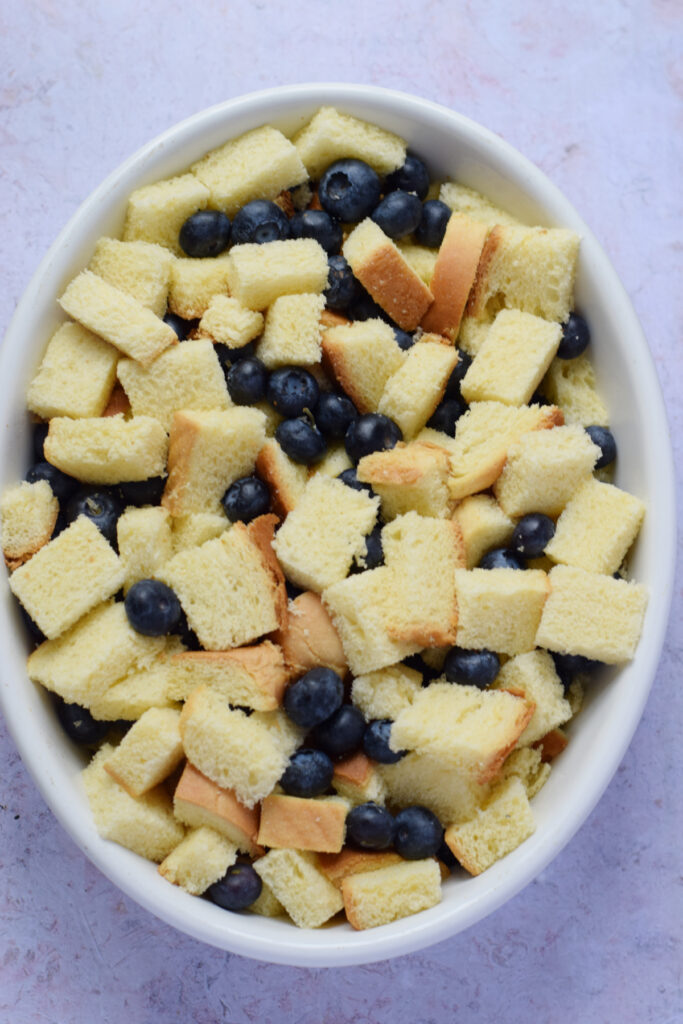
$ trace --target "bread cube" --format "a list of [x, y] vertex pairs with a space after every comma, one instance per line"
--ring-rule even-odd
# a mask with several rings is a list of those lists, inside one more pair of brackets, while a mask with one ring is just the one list
[[548, 652], [543, 650], [535, 650], [513, 657], [503, 665], [496, 679], [490, 686], [494, 689], [520, 693], [534, 705], [533, 716], [518, 741], [518, 747], [527, 746], [539, 740], [548, 732], [562, 725], [572, 717], [571, 707], [565, 698], [563, 686], [555, 669], [553, 660]]
[[257, 346], [257, 355], [269, 369], [285, 365], [299, 366], [318, 363], [321, 358], [321, 331], [320, 316], [325, 304], [324, 296], [316, 294], [298, 294], [294, 295], [283, 295], [275, 299], [267, 311], [263, 334]]
[[343, 901], [340, 892], [317, 868], [315, 854], [291, 849], [272, 850], [254, 863], [254, 869], [269, 887], [297, 926], [308, 928], [319, 927], [342, 909]]
[[187, 320], [191, 320], [203, 317], [216, 297], [227, 297], [229, 292], [228, 283], [229, 262], [227, 256], [213, 259], [201, 258], [182, 258], [175, 260], [172, 265], [168, 301], [169, 311]]
[[487, 336], [493, 322], [494, 314], [492, 313], [480, 319], [467, 315], [467, 310], [461, 320], [457, 343], [458, 347], [473, 357], [481, 348]]
[[59, 511], [59, 504], [49, 484], [44, 479], [31, 483], [24, 481], [4, 491], [0, 500], [0, 513], [2, 548], [6, 564], [11, 572], [29, 559], [49, 541], [53, 533]]
[[422, 689], [422, 677], [420, 673], [403, 665], [396, 665], [359, 676], [353, 680], [351, 695], [352, 702], [360, 709], [367, 720], [378, 719], [395, 719], [403, 709], [411, 705]]
[[205, 776], [191, 763], [187, 762], [174, 792], [174, 812], [178, 820], [191, 827], [209, 827], [223, 836], [239, 850], [252, 856], [259, 856], [263, 852], [256, 842], [259, 822], [259, 809], [247, 807], [238, 800], [233, 790], [221, 787]]
[[208, 205], [210, 193], [208, 188], [190, 173], [153, 183], [135, 190], [129, 198], [123, 238], [126, 242], [138, 240], [161, 245], [180, 256], [184, 255], [179, 243], [180, 229], [187, 218]]
[[345, 835], [345, 819], [349, 808], [347, 802], [339, 798], [315, 798], [309, 799], [280, 794], [271, 794], [262, 801], [258, 843], [266, 847], [305, 850], [327, 853], [338, 853], [343, 846]]
[[638, 498], [614, 486], [588, 477], [569, 500], [557, 522], [555, 534], [546, 547], [546, 553], [553, 561], [611, 575], [618, 569], [637, 535], [645, 513], [645, 506]]
[[[541, 748], [538, 748], [538, 743], [534, 747], [524, 746], [518, 746], [507, 758], [501, 770], [497, 785], [514, 776], [522, 781], [529, 801], [535, 796], [545, 784], [551, 772], [550, 765], [544, 762]], [[551, 730], [551, 734], [562, 734], [559, 729]]]
[[522, 226], [520, 221], [496, 205], [489, 199], [474, 189], [456, 182], [446, 182], [441, 185], [438, 198], [448, 206], [456, 213], [462, 214], [490, 228], [497, 225]]
[[470, 821], [452, 825], [446, 830], [445, 841], [462, 866], [472, 875], [480, 874], [498, 860], [514, 850], [535, 831], [535, 824], [524, 786], [520, 779], [513, 777], [497, 787], [489, 802]]
[[259, 336], [263, 332], [264, 320], [262, 314], [251, 310], [244, 306], [236, 299], [225, 295], [219, 294], [213, 296], [199, 323], [199, 331], [202, 335], [210, 337], [213, 342], [223, 344], [232, 349], [241, 348]]
[[392, 328], [382, 320], [371, 319], [328, 329], [323, 334], [322, 346], [324, 355], [342, 389], [349, 395], [361, 414], [376, 411], [388, 380], [405, 362], [407, 354], [399, 348]]
[[114, 484], [125, 481], [139, 481], [163, 475], [166, 468], [168, 441], [165, 430], [156, 419], [146, 416], [137, 416], [128, 421], [120, 414], [108, 417], [71, 419], [67, 417], [55, 417], [51, 419], [44, 449], [46, 459], [59, 469], [85, 483], [98, 484]]
[[402, 858], [392, 850], [375, 851], [355, 849], [348, 847], [337, 854], [320, 854], [317, 858], [317, 865], [328, 880], [339, 889], [344, 878], [361, 873], [367, 873], [385, 867], [402, 863]]
[[441, 399], [450, 376], [458, 361], [457, 353], [453, 346], [445, 342], [438, 336], [424, 335], [420, 342], [410, 347], [403, 365], [388, 379], [378, 405], [378, 411], [394, 420], [401, 429], [406, 440], [414, 438], [434, 412]]
[[105, 237], [99, 239], [88, 268], [110, 284], [133, 297], [159, 317], [163, 317], [166, 311], [173, 255], [162, 246], [142, 241], [123, 241]]
[[394, 764], [378, 766], [387, 791], [387, 799], [391, 805], [401, 808], [417, 804], [425, 806], [434, 813], [445, 826], [471, 817], [490, 791], [490, 783], [480, 783], [466, 771], [455, 770], [452, 762], [446, 761], [439, 755], [411, 752]]
[[262, 888], [259, 897], [247, 908], [250, 913], [254, 913], [266, 917], [275, 917], [284, 916], [286, 912], [283, 906], [266, 883], [262, 881]]
[[406, 144], [400, 137], [373, 124], [341, 112], [330, 106], [323, 106], [318, 110], [309, 123], [295, 135], [293, 141], [305, 166], [309, 177], [316, 181], [331, 164], [342, 158], [354, 158], [366, 162], [381, 176], [385, 176], [403, 165], [406, 155]]
[[268, 513], [252, 520], [247, 527], [247, 535], [250, 541], [260, 553], [263, 565], [270, 578], [274, 605], [278, 628], [282, 628], [286, 622], [288, 615], [288, 597], [285, 577], [274, 550], [275, 529], [279, 524], [279, 518], [272, 513]]
[[247, 707], [263, 711], [273, 710], [281, 704], [288, 676], [280, 648], [269, 641], [264, 641], [257, 645], [225, 651], [204, 651], [179, 653], [171, 660], [170, 669], [169, 692], [176, 700], [186, 700], [197, 686], [207, 685], [220, 694], [233, 706]]
[[171, 774], [180, 763], [184, 755], [179, 729], [180, 711], [170, 708], [151, 708], [142, 715], [129, 730], [113, 753], [104, 763], [104, 767], [111, 777], [133, 797], [138, 797], [156, 786]]
[[609, 426], [609, 419], [607, 409], [597, 389], [594, 366], [584, 353], [575, 359], [567, 360], [557, 358], [552, 361], [542, 384], [542, 391], [550, 401], [561, 408], [566, 423], [587, 426], [594, 425]]
[[269, 306], [280, 296], [295, 294], [319, 294], [326, 288], [328, 279], [327, 253], [314, 239], [289, 239], [258, 244], [254, 243], [233, 245], [227, 260], [229, 293], [251, 310], [262, 310]]
[[536, 645], [561, 653], [577, 654], [610, 664], [617, 664], [633, 658], [640, 635], [648, 598], [647, 590], [644, 586], [612, 578], [599, 573], [572, 566], [556, 565], [549, 574], [550, 591], [536, 635]]
[[492, 496], [486, 494], [476, 494], [466, 498], [458, 505], [453, 514], [453, 518], [460, 526], [465, 550], [466, 568], [471, 569], [478, 565], [481, 558], [489, 549], [500, 546], [505, 546], [512, 536], [514, 523], [503, 511]]
[[77, 323], [66, 323], [59, 327], [49, 342], [37, 373], [29, 386], [26, 403], [30, 411], [47, 420], [54, 416], [87, 417], [100, 416], [107, 405], [116, 377], [116, 367], [120, 354], [118, 350]]
[[224, 513], [209, 513], [190, 513], [186, 515], [172, 518], [172, 532], [173, 554], [188, 548], [201, 546], [205, 541], [218, 537], [231, 525]]
[[424, 516], [446, 518], [450, 516], [452, 507], [448, 483], [450, 465], [448, 455], [444, 449], [421, 442], [412, 442], [407, 445], [400, 444], [392, 449], [376, 452], [362, 458], [356, 467], [359, 481], [370, 483], [381, 499], [383, 516], [386, 521], [413, 510]]
[[452, 340], [457, 337], [461, 321], [470, 291], [474, 282], [481, 254], [488, 231], [488, 227], [477, 220], [456, 212], [449, 219], [429, 286], [435, 299], [420, 323], [424, 330], [446, 336]]
[[257, 475], [267, 484], [271, 493], [271, 505], [276, 514], [283, 519], [294, 509], [305, 491], [308, 476], [307, 467], [296, 463], [287, 456], [274, 438], [269, 438], [265, 442], [257, 457], [255, 466]]
[[476, 568], [471, 570], [456, 569], [456, 586], [458, 613], [457, 645], [467, 649], [487, 649], [510, 655], [520, 654], [533, 649], [536, 644], [536, 634], [549, 589], [548, 577], [540, 570], [493, 569], [489, 570]]
[[386, 789], [378, 770], [378, 766], [365, 755], [361, 750], [353, 755], [335, 763], [332, 785], [338, 795], [343, 798], [353, 807], [370, 801], [384, 806], [386, 799]]
[[159, 867], [159, 872], [170, 882], [179, 886], [194, 895], [200, 895], [224, 876], [228, 868], [236, 861], [237, 853], [236, 846], [219, 833], [206, 825], [190, 830], [179, 844], [164, 860]]
[[170, 661], [173, 654], [185, 649], [178, 637], [168, 637], [165, 648], [146, 668], [136, 669], [119, 681], [110, 685], [100, 697], [91, 700], [89, 709], [95, 719], [109, 721], [137, 721], [149, 708], [172, 708], [179, 710], [180, 706], [169, 694], [170, 677]]
[[431, 907], [439, 903], [441, 899], [441, 879], [439, 867], [434, 859], [409, 861], [345, 877], [342, 881], [341, 889], [346, 915], [353, 928], [360, 930], [387, 924]]
[[320, 461], [312, 466], [309, 470], [309, 475], [316, 474], [323, 474], [331, 477], [335, 477], [339, 475], [345, 470], [352, 467], [352, 463], [346, 451], [343, 443], [329, 444], [326, 452]]
[[171, 529], [171, 518], [167, 510], [156, 505], [140, 508], [128, 507], [117, 521], [117, 535], [119, 555], [125, 571], [124, 592], [128, 591], [133, 584], [139, 580], [153, 578], [157, 570], [173, 556], [173, 543]]
[[412, 269], [431, 290], [430, 284], [432, 280], [438, 256], [438, 250], [415, 244], [399, 239], [396, 244], [404, 258]]
[[326, 609], [319, 595], [307, 590], [289, 603], [287, 619], [274, 636], [275, 641], [281, 648], [287, 669], [290, 677], [298, 677], [314, 667], [328, 667], [335, 671], [343, 678], [349, 670], [340, 638]]

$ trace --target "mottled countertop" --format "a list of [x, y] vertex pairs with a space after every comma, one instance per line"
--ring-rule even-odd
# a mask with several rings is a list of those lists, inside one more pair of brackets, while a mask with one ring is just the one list
[[[538, 164], [569, 197], [605, 246], [633, 301], [650, 343], [666, 399], [678, 462], [681, 458], [681, 177], [683, 122], [683, 6], [675, 0], [465, 2], [442, 0], [343, 3], [206, 0], [194, 6], [172, 0], [91, 0], [10, 0], [0, 6], [0, 204], [3, 211], [0, 334], [50, 241], [92, 189], [132, 151], [173, 123], [220, 100], [269, 85], [309, 81], [357, 81], [398, 88], [448, 105], [495, 130]], [[683, 1021], [681, 722], [681, 594], [678, 590], [658, 677], [636, 736], [613, 782], [584, 827], [542, 875], [507, 905], [465, 933], [421, 953], [366, 967], [320, 970], [277, 967], [226, 954], [180, 935], [123, 896], [89, 863], [47, 810], [1, 724], [0, 837], [0, 1024], [108, 1022], [227, 1024], [434, 1024], [496, 1020], [542, 1024], [672, 1024]]]

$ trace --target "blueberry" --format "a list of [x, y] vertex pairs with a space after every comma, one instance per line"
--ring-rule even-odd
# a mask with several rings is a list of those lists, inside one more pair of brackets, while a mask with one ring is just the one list
[[210, 901], [228, 911], [241, 911], [252, 905], [262, 892], [262, 880], [251, 864], [238, 863], [229, 867], [225, 875], [206, 890], [206, 895]]
[[99, 744], [111, 727], [111, 722], [95, 720], [89, 710], [77, 704], [67, 703], [59, 699], [57, 705], [57, 716], [64, 731], [74, 742], [86, 746], [93, 746]]
[[275, 432], [275, 437], [285, 454], [295, 462], [305, 465], [313, 464], [322, 458], [326, 450], [326, 444], [325, 439], [318, 429], [305, 417], [284, 420], [279, 424]]
[[540, 557], [544, 553], [546, 546], [555, 534], [555, 524], [548, 516], [540, 513], [532, 513], [524, 516], [519, 520], [514, 529], [509, 549], [525, 558], [533, 558]]
[[34, 642], [34, 645], [43, 643], [47, 638], [25, 609], [19, 604], [19, 610], [30, 639]]
[[346, 259], [341, 255], [333, 255], [328, 258], [328, 283], [324, 293], [327, 307], [333, 311], [344, 312], [352, 306], [359, 294], [361, 286], [355, 277]]
[[394, 421], [382, 414], [370, 413], [361, 416], [350, 425], [345, 436], [345, 448], [350, 459], [356, 463], [364, 456], [375, 451], [391, 449], [403, 438], [402, 431]]
[[340, 472], [337, 478], [341, 480], [346, 486], [358, 491], [365, 491], [372, 496], [374, 493], [371, 484], [362, 482], [358, 479], [356, 469], [352, 467]]
[[330, 786], [334, 772], [334, 765], [328, 755], [319, 750], [308, 748], [301, 748], [291, 756], [288, 766], [280, 780], [280, 784], [286, 793], [298, 797], [309, 798], [324, 794]]
[[49, 428], [49, 423], [39, 422], [33, 426], [33, 449], [36, 460], [41, 462], [45, 459], [44, 450], [44, 444]]
[[290, 233], [292, 238], [311, 238], [317, 241], [328, 254], [335, 254], [339, 252], [342, 242], [342, 228], [338, 221], [323, 210], [305, 210], [294, 214], [290, 220]]
[[416, 195], [400, 190], [388, 192], [371, 214], [371, 218], [382, 230], [389, 237], [396, 240], [414, 232], [421, 221], [422, 215], [422, 203]]
[[403, 166], [390, 174], [385, 180], [385, 191], [389, 192], [397, 189], [416, 193], [420, 200], [424, 200], [428, 193], [430, 182], [428, 171], [423, 161], [413, 154], [408, 153]]
[[186, 320], [175, 314], [168, 312], [163, 317], [164, 322], [173, 329], [180, 341], [185, 341], [191, 331], [198, 325], [198, 320]]
[[354, 404], [348, 396], [329, 392], [321, 392], [318, 401], [315, 412], [315, 418], [317, 427], [325, 437], [333, 439], [342, 439], [351, 422], [358, 418], [358, 412]]
[[590, 331], [587, 323], [583, 317], [576, 313], [571, 313], [568, 319], [562, 326], [562, 338], [556, 355], [562, 359], [573, 359], [582, 354], [590, 342]]
[[458, 867], [459, 863], [450, 848], [444, 840], [442, 842], [436, 855], [441, 862], [447, 867], [452, 870]]
[[284, 708], [290, 719], [303, 728], [310, 729], [330, 718], [342, 705], [344, 694], [343, 682], [339, 675], [330, 668], [318, 667], [307, 672], [287, 688], [284, 697]]
[[233, 523], [240, 521], [246, 523], [268, 512], [270, 507], [270, 493], [266, 484], [254, 474], [237, 479], [230, 485], [221, 499], [221, 503], [228, 519]]
[[349, 840], [355, 845], [363, 849], [378, 850], [388, 849], [392, 845], [394, 838], [395, 825], [394, 818], [386, 808], [371, 802], [352, 807], [346, 818], [346, 833]]
[[245, 345], [238, 348], [231, 348], [226, 345], [217, 342], [214, 347], [218, 359], [227, 381], [227, 375], [232, 365], [241, 360], [247, 358], [253, 358], [255, 355], [255, 346], [254, 342], [250, 342]]
[[451, 374], [445, 390], [444, 398], [455, 398], [460, 396], [461, 390], [461, 383], [472, 362], [472, 357], [467, 353], [462, 350], [458, 350], [458, 361]]
[[138, 581], [131, 586], [125, 598], [124, 604], [129, 623], [136, 632], [148, 636], [163, 636], [175, 631], [180, 623], [182, 614], [181, 605], [174, 591], [160, 581], [151, 579], [144, 579]]
[[172, 633], [179, 636], [186, 649], [192, 651], [198, 651], [202, 649], [202, 645], [194, 632], [190, 627], [185, 613], [181, 606], [181, 614], [177, 625], [172, 631]]
[[414, 805], [401, 811], [396, 815], [395, 822], [394, 848], [399, 855], [405, 859], [412, 860], [424, 859], [435, 855], [440, 849], [444, 834], [443, 829], [436, 815], [425, 807], [418, 805]]
[[249, 202], [238, 211], [233, 220], [232, 231], [233, 244], [239, 244], [252, 243], [261, 244], [279, 240], [285, 240], [289, 237], [290, 231], [289, 220], [283, 210], [273, 201], [256, 199]]
[[599, 469], [611, 464], [616, 458], [617, 452], [616, 442], [612, 433], [608, 428], [600, 426], [593, 425], [585, 428], [591, 440], [595, 444], [601, 449], [601, 454], [596, 463], [594, 468]]
[[265, 397], [268, 383], [268, 372], [262, 361], [256, 357], [252, 356], [238, 360], [232, 364], [226, 375], [227, 387], [232, 401], [237, 405], [248, 405], [257, 403]]
[[84, 515], [94, 523], [110, 544], [116, 546], [117, 532], [117, 521], [123, 510], [123, 501], [117, 492], [110, 488], [84, 487], [70, 498], [66, 505], [65, 516], [67, 523], [75, 521], [79, 515]]
[[479, 650], [471, 650], [457, 647], [453, 647], [448, 653], [444, 662], [443, 670], [447, 680], [456, 684], [472, 686], [484, 689], [494, 681], [500, 669], [500, 660], [496, 653], [485, 649]]
[[370, 533], [365, 536], [366, 551], [364, 555], [356, 559], [357, 566], [362, 570], [369, 570], [374, 569], [380, 566], [384, 563], [384, 554], [381, 535], [382, 528], [381, 524], [377, 524]]
[[419, 244], [432, 248], [437, 248], [441, 245], [452, 210], [447, 205], [439, 200], [428, 200], [423, 204], [421, 220], [414, 233], [415, 241]]
[[363, 738], [363, 749], [366, 755], [373, 760], [383, 764], [395, 764], [405, 756], [406, 751], [393, 751], [389, 744], [391, 729], [393, 722], [389, 719], [373, 719], [367, 724]]
[[180, 230], [179, 241], [181, 247], [187, 256], [194, 258], [216, 257], [226, 249], [230, 241], [231, 229], [230, 221], [226, 214], [217, 210], [201, 210], [190, 216], [183, 224]]
[[80, 481], [62, 472], [50, 463], [42, 460], [31, 467], [26, 475], [26, 481], [35, 482], [39, 480], [47, 480], [55, 496], [60, 503], [66, 502], [81, 486]]
[[369, 165], [362, 161], [354, 159], [342, 159], [332, 164], [323, 174], [319, 183], [318, 192], [319, 201], [325, 211], [345, 223], [362, 221], [373, 211], [380, 198], [381, 190], [379, 177]]
[[390, 322], [388, 315], [375, 301], [367, 291], [359, 285], [356, 295], [347, 312], [349, 316], [352, 320], [364, 321], [370, 319], [381, 319], [386, 322]]
[[359, 709], [348, 704], [342, 706], [330, 717], [315, 728], [311, 736], [311, 741], [314, 746], [322, 750], [334, 759], [339, 759], [356, 752], [361, 745], [365, 728], [365, 720]]
[[563, 654], [555, 652], [551, 652], [556, 671], [565, 689], [569, 687], [577, 675], [590, 674], [601, 665], [601, 662], [590, 659], [584, 656], [579, 655]]
[[159, 505], [166, 483], [166, 477], [154, 477], [139, 481], [130, 481], [119, 484], [119, 489], [125, 504], [134, 506]]
[[427, 686], [431, 682], [442, 674], [441, 671], [426, 663], [420, 654], [415, 654], [403, 659], [403, 665], [418, 672], [423, 676], [423, 686]]
[[427, 423], [428, 427], [443, 432], [451, 437], [455, 437], [457, 420], [468, 410], [467, 403], [460, 397], [446, 398], [439, 404]]
[[495, 569], [502, 568], [524, 570], [526, 566], [520, 557], [512, 551], [504, 548], [492, 549], [483, 556], [479, 563], [479, 568], [490, 569]]
[[270, 376], [267, 388], [267, 396], [269, 401], [273, 406], [283, 417], [290, 418], [297, 417], [303, 414], [306, 409], [313, 410], [317, 403], [319, 395], [319, 387], [313, 375], [307, 370], [296, 367], [284, 367], [274, 371]]
[[412, 347], [415, 343], [415, 339], [414, 336], [403, 330], [397, 327], [394, 327], [394, 331], [396, 342], [401, 350], [406, 351]]

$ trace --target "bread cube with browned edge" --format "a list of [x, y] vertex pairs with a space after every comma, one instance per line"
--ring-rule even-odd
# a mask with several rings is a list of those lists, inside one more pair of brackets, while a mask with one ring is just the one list
[[438, 198], [448, 206], [456, 213], [462, 214], [490, 228], [498, 225], [521, 226], [521, 222], [498, 206], [485, 196], [474, 189], [456, 182], [446, 182], [441, 185]]
[[98, 240], [88, 269], [115, 287], [130, 295], [162, 319], [166, 311], [173, 256], [165, 247], [142, 241], [122, 241], [112, 238], [103, 237]]
[[129, 198], [123, 236], [124, 241], [143, 241], [160, 245], [179, 256], [184, 255], [179, 243], [180, 229], [187, 218], [208, 205], [210, 192], [194, 175], [188, 173], [144, 186], [132, 192]]
[[199, 333], [210, 338], [215, 343], [223, 344], [232, 349], [241, 348], [259, 336], [263, 332], [264, 319], [261, 313], [251, 310], [244, 306], [236, 299], [226, 295], [219, 294], [212, 298], [199, 323]]
[[314, 667], [329, 667], [344, 679], [348, 669], [345, 653], [338, 633], [319, 595], [311, 591], [306, 591], [289, 602], [287, 620], [272, 637], [281, 648], [289, 676], [298, 677]]
[[342, 880], [341, 889], [346, 915], [353, 928], [361, 930], [387, 924], [427, 909], [439, 903], [441, 899], [441, 876], [439, 866], [434, 859], [406, 861], [367, 872], [347, 876]]
[[370, 483], [381, 500], [383, 517], [386, 521], [413, 510], [424, 516], [446, 518], [450, 516], [453, 504], [448, 486], [450, 464], [447, 452], [440, 447], [423, 442], [413, 441], [406, 445], [400, 443], [392, 449], [375, 452], [361, 458], [356, 469], [359, 481]]
[[325, 250], [314, 239], [287, 239], [260, 244], [254, 243], [240, 244], [233, 246], [227, 259], [229, 293], [245, 306], [253, 310], [261, 311], [265, 309], [281, 296], [295, 294], [321, 294], [327, 286], [328, 276], [327, 256]]
[[101, 416], [107, 406], [116, 378], [116, 368], [120, 355], [119, 350], [77, 323], [65, 323], [60, 326], [50, 340], [37, 372], [28, 388], [27, 403], [29, 410], [45, 420], [58, 416], [68, 416], [73, 418]]
[[[529, 801], [535, 796], [545, 784], [551, 772], [551, 766], [543, 761], [542, 750], [538, 745], [541, 741], [537, 741], [534, 746], [518, 746], [507, 758], [501, 770], [499, 778], [496, 784], [514, 776], [518, 777], [523, 782]], [[554, 734], [562, 735], [560, 729], [553, 729], [549, 735]]]
[[542, 391], [550, 401], [561, 408], [566, 423], [587, 426], [594, 425], [609, 426], [609, 419], [607, 409], [603, 400], [598, 391], [594, 368], [587, 355], [583, 354], [571, 360], [557, 358], [553, 360], [542, 383]]
[[186, 320], [191, 320], [203, 317], [216, 297], [227, 297], [229, 293], [228, 278], [229, 265], [227, 257], [213, 259], [199, 258], [181, 258], [174, 261], [171, 270], [168, 304], [169, 311]]
[[183, 826], [174, 818], [170, 799], [162, 786], [152, 790], [140, 797], [133, 797], [110, 776], [104, 766], [115, 750], [110, 744], [104, 744], [81, 774], [83, 784], [97, 830], [101, 837], [117, 843], [152, 861], [161, 862], [182, 841], [185, 831]]
[[425, 754], [414, 751], [407, 754], [394, 764], [385, 764], [377, 767], [386, 788], [387, 799], [392, 806], [403, 808], [417, 804], [425, 806], [435, 814], [444, 825], [464, 820], [472, 815], [481, 804], [490, 790], [490, 784], [479, 782], [465, 771], [454, 770], [453, 764], [444, 760], [440, 755]]
[[137, 416], [129, 420], [119, 413], [115, 416], [73, 419], [66, 417], [56, 417], [50, 420], [48, 433], [44, 443], [45, 458], [63, 472], [85, 483], [96, 484], [114, 484], [126, 481], [139, 481], [164, 475], [168, 449], [167, 433], [157, 419], [147, 416]]
[[51, 540], [59, 511], [59, 504], [49, 484], [44, 480], [38, 480], [32, 483], [24, 481], [5, 490], [0, 499], [1, 544], [6, 565], [12, 572], [29, 559]]
[[445, 840], [448, 846], [461, 865], [472, 875], [478, 875], [519, 846], [535, 831], [535, 823], [524, 785], [518, 777], [512, 777], [496, 787], [489, 800], [469, 821], [452, 825], [445, 831]]
[[269, 848], [284, 848], [336, 854], [342, 849], [345, 836], [345, 821], [349, 806], [346, 801], [338, 797], [316, 798], [304, 798], [282, 794], [271, 794], [262, 801], [258, 843]]
[[323, 106], [318, 110], [309, 123], [294, 136], [293, 140], [310, 178], [316, 181], [331, 164], [342, 158], [351, 158], [365, 161], [381, 176], [385, 176], [403, 165], [406, 157], [406, 142], [398, 136], [378, 126], [341, 112], [330, 106]]
[[320, 362], [322, 335], [320, 317], [325, 304], [325, 297], [319, 294], [280, 295], [269, 307], [265, 317], [265, 326], [256, 351], [258, 357], [270, 369], [285, 365], [303, 366]]
[[466, 498], [459, 503], [453, 514], [453, 518], [460, 526], [465, 550], [466, 568], [471, 569], [477, 566], [483, 555], [492, 548], [506, 546], [512, 535], [514, 523], [503, 511], [493, 497], [487, 494], [476, 494]]
[[200, 546], [206, 541], [220, 536], [231, 524], [223, 512], [200, 512], [172, 518], [172, 537], [174, 554], [186, 549]]
[[255, 645], [224, 651], [192, 651], [179, 653], [171, 660], [170, 671], [169, 693], [177, 700], [186, 700], [197, 686], [207, 685], [223, 696], [231, 705], [266, 711], [276, 709], [281, 703], [288, 677], [282, 652], [276, 644], [267, 640]]
[[558, 653], [575, 654], [610, 664], [618, 664], [632, 659], [640, 636], [648, 598], [647, 588], [641, 585], [572, 566], [556, 565], [549, 574], [550, 591], [536, 635], [536, 644]]
[[388, 379], [377, 407], [379, 412], [394, 420], [400, 428], [406, 441], [413, 439], [432, 415], [441, 400], [450, 376], [458, 361], [457, 352], [453, 346], [438, 335], [425, 335], [408, 350], [407, 357], [399, 369]]
[[209, 827], [228, 839], [240, 851], [254, 857], [263, 853], [257, 842], [260, 812], [258, 807], [249, 808], [239, 801], [234, 791], [219, 785], [203, 775], [189, 760], [185, 765], [174, 794], [174, 813], [178, 820], [191, 827]]
[[361, 751], [356, 752], [340, 761], [335, 762], [332, 786], [337, 794], [353, 806], [369, 802], [373, 802], [382, 805], [386, 803], [386, 789], [376, 763], [371, 760]]
[[390, 850], [376, 851], [355, 849], [348, 847], [336, 854], [319, 854], [317, 858], [318, 868], [333, 885], [340, 889], [344, 878], [361, 873], [367, 873], [385, 867], [401, 863], [402, 859], [398, 854]]
[[124, 592], [128, 591], [133, 584], [139, 580], [153, 578], [158, 570], [171, 558], [174, 552], [171, 528], [171, 517], [167, 510], [159, 506], [147, 506], [142, 508], [128, 507], [117, 519], [117, 536], [119, 555], [125, 570]]
[[488, 649], [512, 656], [532, 650], [537, 644], [536, 635], [550, 587], [548, 578], [542, 570], [530, 570], [523, 571], [505, 568], [487, 569], [476, 568], [471, 570], [459, 569], [455, 570], [458, 613], [457, 645], [466, 649]]
[[255, 862], [254, 869], [268, 886], [297, 926], [303, 928], [314, 928], [319, 927], [340, 911], [344, 904], [339, 891], [318, 868], [315, 853], [286, 849], [272, 850]]
[[148, 667], [133, 670], [121, 680], [110, 685], [99, 698], [91, 700], [89, 709], [95, 719], [109, 721], [137, 721], [149, 708], [167, 708], [180, 709], [180, 704], [171, 697], [169, 692], [170, 680], [170, 661], [174, 654], [184, 650], [184, 646], [178, 637], [168, 636], [165, 646]]
[[407, 354], [399, 348], [392, 328], [381, 319], [369, 319], [326, 329], [323, 334], [322, 346], [324, 356], [340, 386], [352, 400], [361, 414], [376, 411], [388, 380], [405, 362]]
[[531, 512], [557, 517], [574, 494], [591, 475], [600, 451], [583, 428], [576, 424], [526, 433], [509, 447], [507, 461], [493, 488], [498, 503], [506, 514], [512, 517], [518, 517]]
[[109, 758], [104, 763], [105, 770], [133, 797], [138, 797], [155, 787], [170, 775], [180, 763], [184, 755], [179, 729], [180, 711], [170, 708], [150, 708], [133, 724]]
[[114, 550], [91, 520], [80, 515], [75, 522], [46, 544], [24, 564], [13, 572], [9, 581], [10, 588], [33, 620], [49, 640], [57, 638], [77, 622], [80, 618], [119, 590], [125, 577], [125, 570]]
[[547, 651], [537, 649], [516, 656], [507, 661], [502, 667], [491, 687], [497, 690], [507, 690], [514, 693], [520, 693], [535, 706], [533, 716], [517, 742], [520, 747], [531, 745], [540, 739], [548, 732], [562, 725], [572, 717], [572, 710], [564, 695], [564, 688], [556, 671], [553, 659]]
[[69, 285], [59, 301], [65, 312], [87, 329], [100, 336], [125, 354], [145, 365], [151, 363], [162, 351], [179, 341], [173, 329], [135, 298], [115, 287], [87, 269], [80, 273]]
[[588, 477], [568, 501], [557, 522], [554, 536], [546, 547], [547, 556], [553, 561], [611, 575], [618, 569], [638, 534], [645, 512], [645, 506], [640, 499], [617, 487]]
[[163, 861], [159, 867], [159, 873], [170, 882], [184, 889], [192, 895], [200, 895], [224, 876], [228, 868], [236, 862], [237, 854], [236, 846], [218, 832], [207, 826], [202, 826], [190, 830], [180, 843]]
[[308, 476], [307, 467], [294, 462], [283, 450], [276, 439], [268, 438], [258, 454], [255, 466], [257, 474], [268, 486], [271, 493], [271, 504], [275, 512], [283, 519], [294, 509], [305, 491]]
[[429, 285], [434, 301], [423, 318], [421, 325], [424, 330], [442, 335], [454, 340], [457, 336], [468, 297], [474, 282], [481, 254], [488, 232], [488, 227], [480, 222], [460, 213], [454, 213], [449, 219]]
[[422, 673], [401, 664], [392, 666], [356, 677], [353, 681], [351, 693], [352, 703], [358, 707], [368, 721], [374, 719], [395, 719], [402, 710], [411, 705], [422, 689]]
[[432, 292], [412, 268], [396, 245], [375, 222], [368, 218], [355, 227], [344, 242], [342, 252], [352, 269], [355, 276], [378, 304], [402, 330], [411, 331], [416, 329], [433, 300]]

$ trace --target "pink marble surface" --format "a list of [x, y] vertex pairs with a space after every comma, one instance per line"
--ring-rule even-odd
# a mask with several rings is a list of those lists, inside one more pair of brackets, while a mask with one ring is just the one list
[[[176, 1], [10, 0], [0, 6], [0, 201], [3, 212], [0, 333], [49, 242], [95, 185], [140, 144], [178, 120], [224, 98], [272, 84], [322, 80], [364, 81], [410, 91], [450, 106], [496, 130], [538, 164], [571, 199], [606, 247], [640, 315], [660, 374], [679, 463], [681, 459], [681, 169], [683, 8], [677, 0], [471, 2], [365, 2], [206, 0], [194, 7]], [[185, 938], [131, 903], [94, 869], [51, 817], [19, 760], [12, 740], [0, 725], [0, 1022], [10, 1024], [104, 1022], [226, 1024], [379, 1024], [484, 1021], [602, 1024], [672, 1024], [683, 1021], [681, 858], [681, 596], [679, 588], [658, 676], [642, 722], [616, 777], [586, 825], [539, 879], [502, 909], [466, 933], [418, 954], [383, 964], [336, 970], [288, 969], [245, 960]]]

